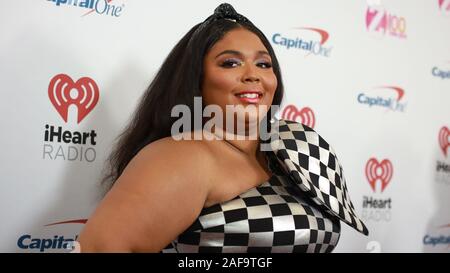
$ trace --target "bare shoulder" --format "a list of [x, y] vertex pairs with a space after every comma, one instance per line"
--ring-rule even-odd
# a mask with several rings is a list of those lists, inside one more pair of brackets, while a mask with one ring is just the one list
[[186, 140], [176, 141], [170, 137], [158, 140], [144, 147], [130, 162], [111, 190], [107, 194], [88, 221], [79, 238], [82, 251], [92, 252], [103, 251], [142, 251], [157, 252], [163, 248], [193, 223], [201, 211], [206, 201], [210, 188], [210, 184], [207, 178], [214, 165], [213, 160], [213, 154], [208, 145], [201, 141]]
[[180, 167], [186, 166], [191, 167], [196, 167], [195, 165], [203, 166], [200, 164], [214, 158], [212, 148], [205, 141], [195, 140], [176, 140], [171, 137], [167, 137], [156, 141], [144, 147], [136, 156], [135, 161], [141, 160], [145, 161], [148, 159], [154, 159], [154, 157], [164, 161], [173, 159], [172, 163]]

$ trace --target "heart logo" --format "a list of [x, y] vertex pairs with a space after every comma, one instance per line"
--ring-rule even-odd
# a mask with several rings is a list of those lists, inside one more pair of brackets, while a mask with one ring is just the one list
[[284, 109], [282, 113], [282, 118], [288, 120], [299, 122], [309, 127], [314, 128], [315, 124], [315, 117], [314, 113], [311, 108], [307, 107], [305, 107], [300, 110], [294, 105], [289, 105], [284, 108]]
[[77, 106], [78, 111], [77, 123], [80, 123], [93, 109], [96, 105], [99, 99], [99, 89], [95, 81], [88, 77], [84, 77], [75, 82], [67, 74], [59, 74], [52, 78], [48, 87], [48, 93], [50, 100], [55, 108], [66, 123], [67, 123], [68, 111], [69, 106], [73, 104]]
[[450, 131], [446, 126], [443, 126], [439, 132], [439, 144], [441, 149], [446, 157], [447, 157], [447, 150], [450, 145], [449, 141]]
[[377, 181], [381, 181], [381, 192], [383, 192], [386, 187], [389, 183], [392, 177], [393, 173], [393, 166], [390, 160], [386, 159], [382, 160], [380, 164], [376, 158], [370, 158], [366, 164], [365, 173], [368, 181], [371, 187], [374, 192], [376, 191], [375, 186]]

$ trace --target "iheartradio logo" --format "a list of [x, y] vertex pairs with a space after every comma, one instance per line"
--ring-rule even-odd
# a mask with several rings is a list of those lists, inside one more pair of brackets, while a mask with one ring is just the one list
[[299, 110], [295, 105], [287, 105], [282, 112], [282, 119], [290, 120], [292, 121], [299, 122], [309, 127], [314, 128], [315, 124], [315, 117], [314, 113], [311, 108], [307, 107], [305, 107]]
[[373, 191], [376, 192], [376, 186], [377, 182], [381, 183], [381, 192], [385, 191], [384, 190], [390, 182], [393, 174], [393, 166], [390, 160], [385, 159], [380, 162], [374, 158], [370, 158], [366, 164], [365, 170], [365, 174], [368, 181]]
[[95, 81], [88, 77], [84, 77], [75, 82], [67, 74], [59, 74], [52, 78], [48, 87], [48, 94], [51, 102], [57, 111], [66, 123], [68, 119], [68, 112], [69, 106], [73, 104], [77, 107], [77, 123], [80, 123], [95, 107], [99, 99], [99, 88]]
[[440, 147], [443, 152], [443, 153], [447, 158], [447, 152], [448, 148], [450, 145], [449, 138], [450, 134], [450, 130], [447, 128], [449, 127], [443, 126], [439, 132], [439, 143]]

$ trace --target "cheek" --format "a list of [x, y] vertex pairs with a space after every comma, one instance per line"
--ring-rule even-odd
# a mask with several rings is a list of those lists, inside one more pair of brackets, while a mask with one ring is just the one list
[[235, 74], [221, 70], [217, 70], [215, 71], [211, 71], [211, 73], [208, 73], [206, 81], [208, 84], [208, 86], [216, 91], [231, 91], [231, 90], [235, 84], [236, 80]]
[[221, 99], [225, 99], [225, 95], [226, 96], [232, 93], [233, 88], [236, 84], [236, 76], [232, 73], [225, 71], [221, 70], [217, 70], [211, 71], [205, 71], [205, 76], [203, 84], [202, 93], [204, 100], [207, 104], [215, 103], [219, 103]]
[[277, 87], [277, 79], [274, 73], [272, 73], [268, 75], [267, 76], [265, 79], [265, 89], [271, 96], [273, 98], [275, 91]]

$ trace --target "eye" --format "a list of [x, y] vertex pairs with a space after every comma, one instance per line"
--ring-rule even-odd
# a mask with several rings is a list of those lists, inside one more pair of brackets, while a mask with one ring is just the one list
[[227, 59], [223, 61], [220, 65], [222, 67], [227, 68], [231, 68], [236, 67], [242, 64], [242, 61], [241, 61], [237, 59]]
[[270, 62], [266, 61], [261, 61], [263, 62], [258, 62], [256, 65], [259, 67], [267, 69], [272, 67], [272, 64]]

